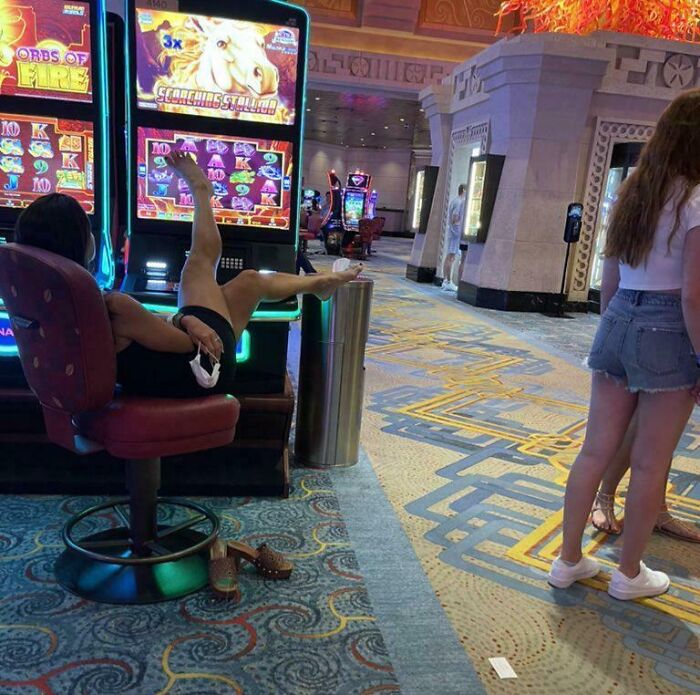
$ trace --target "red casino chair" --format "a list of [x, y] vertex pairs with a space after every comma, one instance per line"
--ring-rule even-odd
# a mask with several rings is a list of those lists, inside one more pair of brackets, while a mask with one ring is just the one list
[[[104, 301], [92, 276], [80, 266], [60, 256], [30, 246], [11, 244], [0, 246], [0, 293], [9, 312], [27, 382], [42, 405], [48, 439], [82, 456], [102, 450], [125, 461], [129, 496], [94, 506], [70, 518], [63, 529], [64, 550], [54, 565], [58, 583], [79, 596], [101, 602], [121, 604], [148, 603], [181, 597], [202, 588], [208, 580], [208, 549], [219, 530], [219, 519], [205, 507], [191, 502], [159, 497], [161, 457], [193, 452], [226, 445], [233, 440], [240, 404], [231, 396], [216, 396], [187, 400], [145, 398], [115, 395], [116, 359], [111, 329]], [[78, 525], [87, 527], [88, 535], [78, 534]]]

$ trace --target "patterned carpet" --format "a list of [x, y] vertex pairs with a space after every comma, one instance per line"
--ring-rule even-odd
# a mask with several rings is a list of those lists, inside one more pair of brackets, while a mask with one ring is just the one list
[[[700, 549], [655, 536], [648, 551], [649, 563], [672, 574], [673, 588], [666, 597], [624, 604], [608, 598], [600, 579], [557, 593], [545, 584], [545, 571], [559, 544], [564, 481], [585, 429], [588, 379], [579, 362], [596, 324], [591, 317], [564, 321], [475, 310], [430, 287], [404, 280], [406, 242], [383, 240], [368, 269], [376, 284], [368, 358], [361, 461], [357, 467], [329, 472], [295, 469], [290, 500], [229, 499], [206, 500], [223, 518], [224, 534], [257, 544], [265, 540], [294, 559], [297, 567], [290, 582], [266, 582], [247, 569], [242, 578], [243, 602], [227, 607], [205, 591], [180, 601], [131, 609], [92, 604], [69, 595], [54, 582], [51, 565], [60, 549], [59, 529], [69, 514], [94, 500], [78, 498], [0, 496], [0, 694], [146, 695], [195, 693], [366, 695], [401, 691], [407, 695], [461, 695], [477, 693], [606, 693], [638, 695], [700, 692]], [[695, 420], [682, 439], [674, 467], [671, 498], [681, 516], [700, 522], [700, 424]], [[590, 535], [587, 548], [610, 567], [619, 551], [619, 541]], [[487, 661], [493, 656], [507, 657], [519, 680], [500, 682]], [[292, 356], [298, 352], [296, 328]], [[329, 261], [313, 258], [322, 269]]]
[[[506, 655], [519, 677], [517, 691], [535, 690], [547, 693], [675, 693], [700, 692], [700, 549], [656, 536], [648, 551], [649, 564], [672, 575], [672, 590], [664, 597], [632, 603], [618, 603], [604, 593], [605, 583], [598, 578], [564, 593], [551, 590], [543, 578], [560, 542], [563, 492], [568, 470], [580, 444], [586, 422], [588, 379], [577, 358], [554, 355], [574, 337], [558, 335], [558, 350], [546, 350], [547, 332], [538, 330], [540, 316], [528, 315], [526, 324], [513, 330], [510, 316], [475, 310], [434, 289], [405, 281], [401, 265], [380, 262], [383, 272], [373, 275], [377, 281], [367, 371], [366, 415], [363, 424], [363, 443], [379, 479], [447, 615], [488, 692], [512, 692], [512, 683], [497, 680], [486, 659]], [[695, 420], [682, 439], [674, 465], [671, 500], [679, 515], [700, 522], [700, 479], [698, 472], [700, 425]], [[591, 535], [586, 546], [610, 569], [619, 551], [619, 541]], [[582, 321], [560, 321], [560, 332], [576, 332]], [[590, 317], [578, 342], [590, 341]]]
[[60, 548], [59, 529], [68, 515], [93, 501], [87, 498], [0, 498], [0, 693], [106, 695], [114, 693], [160, 694], [277, 693], [338, 693], [343, 695], [397, 692], [398, 686], [341, 518], [329, 476], [321, 472], [294, 471], [294, 492], [289, 500], [216, 499], [207, 501], [222, 517], [225, 534], [257, 544], [265, 541], [292, 557], [297, 565], [290, 582], [269, 582], [246, 570], [241, 577], [242, 603], [231, 608], [204, 591], [180, 601], [137, 607], [117, 607], [86, 602], [65, 592], [53, 581], [53, 561]]

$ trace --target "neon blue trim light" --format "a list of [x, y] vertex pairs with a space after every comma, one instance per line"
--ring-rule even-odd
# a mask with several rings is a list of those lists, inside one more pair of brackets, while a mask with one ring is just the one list
[[99, 166], [101, 173], [101, 211], [99, 225], [101, 237], [100, 256], [97, 260], [97, 271], [95, 276], [98, 286], [106, 290], [113, 286], [115, 278], [115, 268], [114, 255], [111, 240], [111, 228], [109, 211], [111, 198], [110, 191], [110, 156], [109, 137], [110, 117], [108, 93], [107, 64], [108, 58], [106, 28], [106, 9], [105, 0], [97, 0], [96, 16], [94, 20], [96, 24], [97, 40], [97, 50], [99, 54], [97, 79], [99, 83], [100, 106], [97, 119], [97, 128], [99, 132], [102, 145], [100, 149], [100, 162], [95, 162], [95, 166]]

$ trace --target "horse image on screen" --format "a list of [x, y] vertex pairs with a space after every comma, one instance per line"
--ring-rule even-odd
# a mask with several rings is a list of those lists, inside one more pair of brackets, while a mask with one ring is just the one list
[[90, 8], [86, 2], [66, 2], [62, 0], [44, 0], [40, 3], [27, 0], [0, 0], [0, 95], [57, 99], [92, 103], [92, 93], [90, 23]]
[[192, 196], [185, 182], [176, 175], [167, 164], [166, 156], [173, 151], [188, 152], [206, 173], [213, 186], [212, 204], [215, 220], [220, 224], [288, 230], [290, 223], [292, 156], [292, 145], [288, 142], [201, 134], [145, 128], [139, 128], [137, 145], [138, 193], [137, 213], [139, 218], [169, 221], [192, 221], [194, 211]]
[[297, 28], [165, 11], [136, 9], [136, 44], [137, 100], [138, 108], [191, 115], [291, 125], [295, 122], [295, 109], [299, 32]]

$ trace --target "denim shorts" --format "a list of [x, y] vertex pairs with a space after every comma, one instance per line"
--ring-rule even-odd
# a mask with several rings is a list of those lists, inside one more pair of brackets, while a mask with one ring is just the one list
[[695, 353], [684, 323], [680, 296], [664, 293], [619, 289], [602, 315], [587, 363], [592, 370], [604, 373], [625, 384], [631, 392], [654, 392], [678, 390], [694, 386], [700, 376], [700, 369], [697, 364]]

